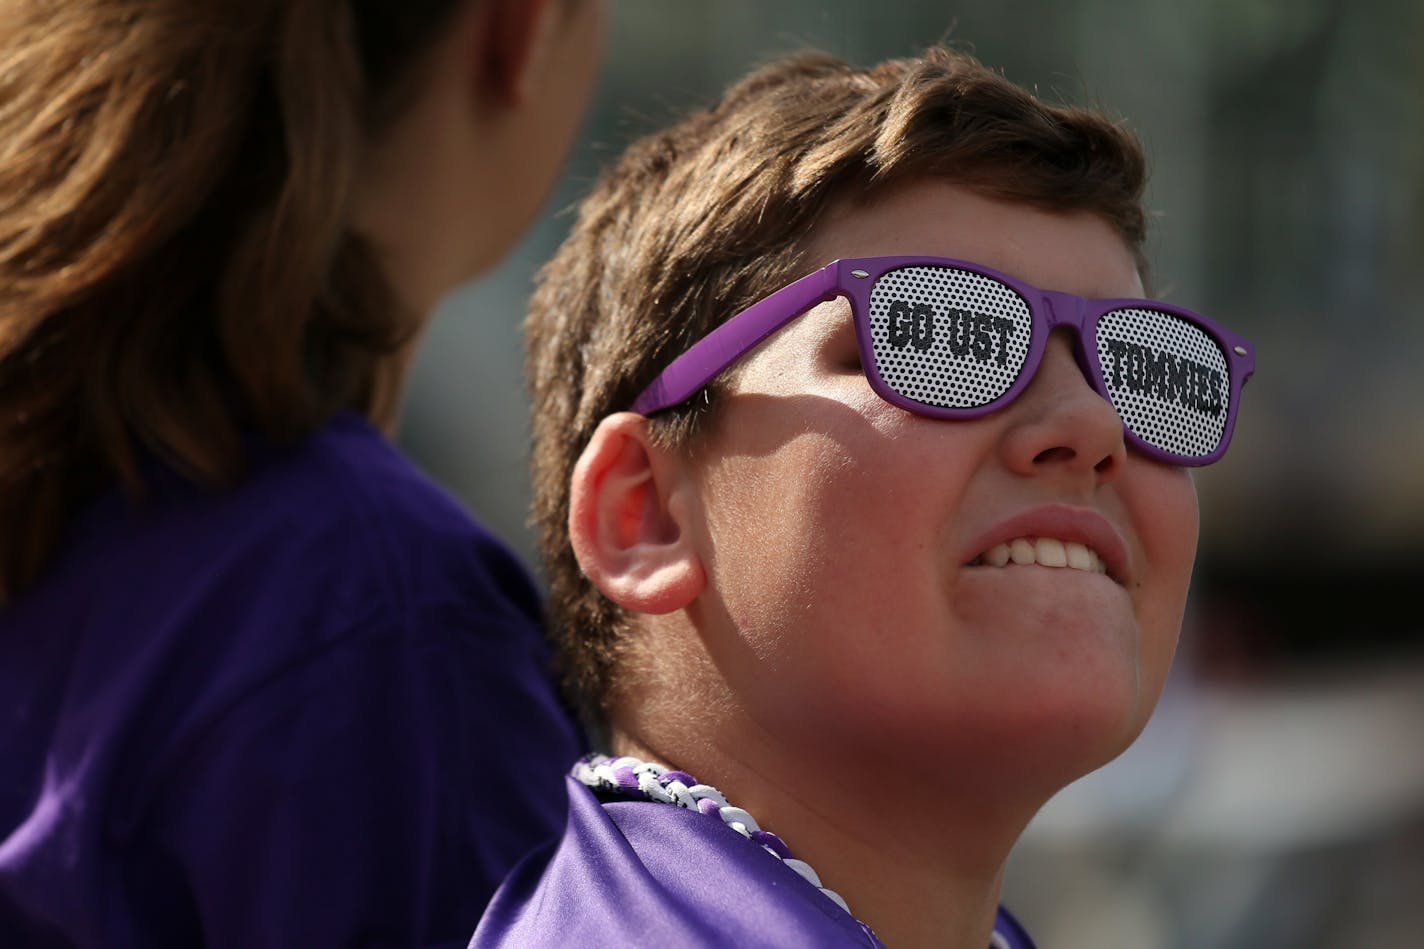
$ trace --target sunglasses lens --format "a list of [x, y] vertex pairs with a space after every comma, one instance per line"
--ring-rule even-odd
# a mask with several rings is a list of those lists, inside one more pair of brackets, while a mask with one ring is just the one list
[[1097, 327], [1097, 355], [1113, 405], [1131, 432], [1152, 446], [1182, 458], [1203, 458], [1218, 449], [1224, 436], [1230, 397], [1228, 361], [1214, 337], [1193, 323], [1164, 311], [1131, 308], [1111, 311], [1100, 318]]
[[869, 317], [875, 373], [896, 393], [919, 404], [941, 408], [978, 408], [1003, 396], [1017, 379], [1027, 355], [1031, 332], [1030, 309], [1022, 297], [999, 281], [967, 271], [941, 266], [912, 266], [891, 271], [878, 278], [870, 293]]

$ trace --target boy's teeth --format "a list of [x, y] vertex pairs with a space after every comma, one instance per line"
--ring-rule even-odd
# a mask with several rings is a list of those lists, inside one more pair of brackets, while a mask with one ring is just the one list
[[1053, 567], [1065, 567], [1069, 564], [1063, 542], [1053, 538], [1042, 537], [1038, 539], [1036, 543], [1037, 562], [1041, 565]]
[[995, 545], [975, 559], [974, 563], [1000, 567], [1011, 563], [1021, 565], [1035, 564], [1052, 567], [1065, 567], [1076, 570], [1106, 573], [1106, 566], [1098, 554], [1081, 543], [1061, 540], [1050, 537], [1029, 538], [1025, 537]]

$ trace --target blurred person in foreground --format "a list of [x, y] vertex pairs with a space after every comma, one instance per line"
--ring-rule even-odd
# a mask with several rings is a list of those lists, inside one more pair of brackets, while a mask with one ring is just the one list
[[537, 513], [551, 585], [552, 624], [572, 688], [609, 743], [573, 768], [570, 822], [563, 839], [526, 859], [496, 895], [471, 945], [887, 946], [1027, 947], [1030, 937], [997, 903], [1006, 856], [1031, 817], [1056, 790], [1119, 754], [1145, 725], [1176, 647], [1196, 545], [1198, 511], [1190, 469], [1221, 457], [1254, 356], [1245, 340], [1182, 307], [1145, 299], [1143, 156], [1133, 135], [1097, 112], [1045, 104], [963, 53], [939, 48], [864, 70], [812, 53], [773, 64], [741, 81], [714, 106], [633, 145], [587, 197], [570, 238], [542, 273], [528, 320]]
[[555, 179], [589, 98], [606, 15], [601, 0], [26, 0], [7, 4], [0, 30], [0, 944], [7, 946], [408, 946], [464, 942], [499, 879], [525, 851], [564, 825], [562, 775], [582, 742], [549, 677], [536, 590], [514, 557], [388, 443], [401, 384], [420, 330], [444, 293], [496, 263], [533, 219]]

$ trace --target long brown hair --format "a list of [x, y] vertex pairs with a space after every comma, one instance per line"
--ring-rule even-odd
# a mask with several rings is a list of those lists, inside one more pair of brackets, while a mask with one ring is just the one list
[[[933, 47], [921, 56], [859, 69], [821, 53], [800, 55], [767, 66], [733, 86], [718, 103], [632, 145], [585, 199], [570, 236], [540, 275], [527, 322], [528, 370], [532, 392], [534, 510], [549, 587], [550, 623], [572, 693], [596, 719], [616, 696], [617, 673], [632, 618], [598, 591], [579, 568], [568, 539], [570, 473], [600, 420], [628, 405], [666, 364], [725, 319], [803, 272], [801, 248], [826, 209], [839, 201], [873, 200], [879, 190], [916, 177], [939, 176], [992, 197], [1056, 211], [1087, 211], [1111, 224], [1145, 269], [1145, 165], [1140, 145], [1127, 129], [1102, 112], [1043, 102], [961, 51]], [[650, 432], [667, 447], [689, 446], [718, 402], [718, 381], [701, 398], [653, 417]]]
[[116, 478], [134, 495], [142, 494], [142, 459], [149, 455], [199, 481], [224, 485], [242, 476], [242, 438], [253, 432], [279, 442], [297, 438], [347, 406], [384, 425], [391, 417], [415, 316], [400, 311], [369, 247], [348, 228], [350, 199], [364, 144], [414, 82], [414, 63], [452, 13], [457, 0], [9, 0], [0, 33], [0, 605], [30, 585], [50, 559], [77, 507]]

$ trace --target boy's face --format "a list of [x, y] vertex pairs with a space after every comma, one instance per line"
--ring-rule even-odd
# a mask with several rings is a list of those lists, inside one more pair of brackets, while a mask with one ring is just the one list
[[[705, 638], [750, 734], [735, 736], [810, 755], [840, 755], [862, 762], [942, 761], [953, 770], [972, 760], [983, 777], [1042, 782], [1048, 791], [1114, 756], [1139, 732], [1156, 701], [1176, 645], [1197, 538], [1196, 496], [1188, 472], [1127, 453], [1118, 416], [1084, 379], [1066, 338], [1053, 337], [1032, 385], [1010, 406], [979, 419], [949, 422], [917, 417], [876, 397], [860, 370], [848, 304], [838, 300], [817, 307], [773, 335], [743, 363], [701, 451], [695, 536], [710, 583], [696, 607]], [[816, 232], [805, 261], [809, 269], [839, 257], [924, 254], [979, 262], [1042, 287], [1092, 297], [1141, 297], [1143, 292], [1131, 252], [1107, 225], [1094, 216], [1057, 214], [987, 199], [936, 179], [908, 183], [866, 206], [841, 206]], [[997, 544], [1041, 537], [1086, 545], [1108, 564], [1109, 573], [1031, 564], [988, 565], [979, 559]], [[1052, 543], [1031, 548], [1052, 558]]]

